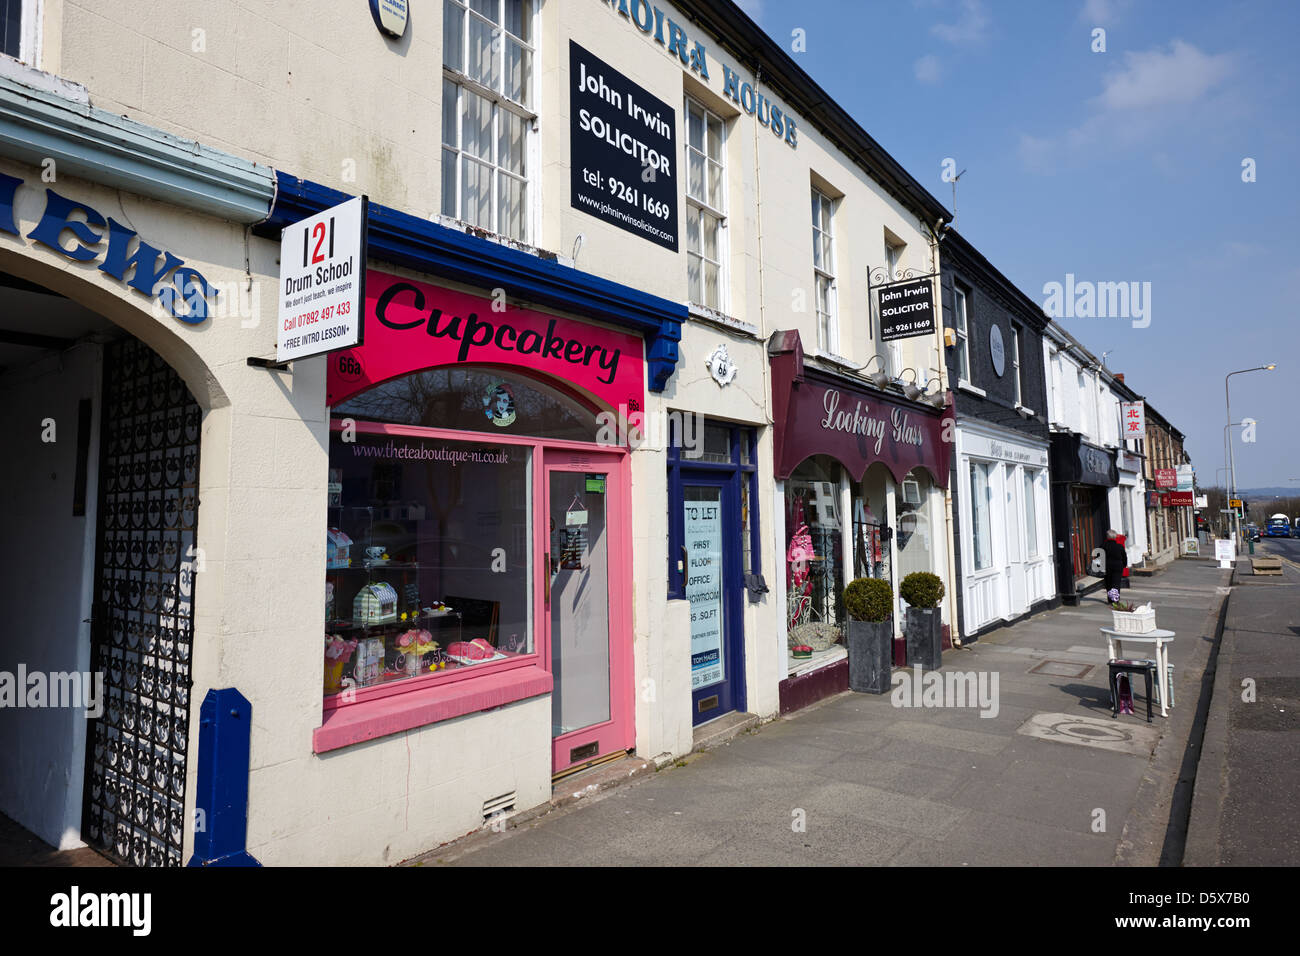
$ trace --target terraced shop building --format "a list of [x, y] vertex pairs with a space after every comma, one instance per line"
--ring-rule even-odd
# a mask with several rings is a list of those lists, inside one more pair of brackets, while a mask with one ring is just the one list
[[[790, 664], [784, 603], [788, 536], [773, 421], [771, 334], [798, 330], [810, 368], [852, 384], [869, 401], [937, 420], [947, 386], [926, 332], [887, 346], [876, 332], [861, 263], [922, 275], [938, 271], [930, 232], [943, 210], [854, 124], [813, 85], [734, 5], [623, 6], [588, 0], [425, 4], [410, 21], [374, 20], [364, 3], [319, 2], [307, 20], [280, 4], [254, 10], [212, 1], [140, 20], [124, 0], [20, 6], [24, 43], [0, 62], [0, 382], [5, 430], [23, 467], [5, 472], [8, 579], [31, 581], [0, 644], [0, 671], [104, 675], [103, 706], [0, 709], [0, 810], [56, 847], [88, 843], [123, 862], [171, 866], [208, 853], [210, 833], [195, 830], [202, 704], [212, 690], [238, 691], [249, 763], [211, 769], [247, 784], [247, 850], [263, 863], [393, 863], [549, 798], [553, 776], [628, 751], [663, 761], [690, 751], [696, 725], [730, 712], [777, 714]], [[369, 198], [363, 343], [277, 367], [282, 229], [360, 194]], [[925, 565], [948, 575], [943, 468], [926, 487]], [[844, 557], [853, 488], [835, 476]], [[876, 473], [873, 495], [918, 479]], [[851, 372], [874, 355], [878, 382]], [[898, 513], [872, 504], [884, 527]]]

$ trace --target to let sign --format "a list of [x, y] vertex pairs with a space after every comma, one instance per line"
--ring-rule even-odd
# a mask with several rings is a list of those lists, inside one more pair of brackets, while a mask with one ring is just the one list
[[362, 344], [364, 302], [366, 198], [358, 197], [286, 227], [282, 232], [277, 341], [277, 362], [285, 362]]

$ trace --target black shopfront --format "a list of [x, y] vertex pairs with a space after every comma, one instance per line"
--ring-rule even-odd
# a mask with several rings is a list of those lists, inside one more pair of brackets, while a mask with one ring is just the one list
[[1102, 577], [1098, 559], [1110, 522], [1108, 501], [1109, 489], [1118, 486], [1118, 471], [1114, 452], [1086, 442], [1078, 433], [1052, 435], [1050, 445], [1050, 458], [1053, 532], [1058, 590], [1063, 604], [1077, 605], [1081, 594], [1100, 586], [1101, 582], [1088, 579]]

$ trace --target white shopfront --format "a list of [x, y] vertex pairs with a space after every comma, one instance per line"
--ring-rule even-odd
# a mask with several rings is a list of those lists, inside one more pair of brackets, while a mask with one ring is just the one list
[[1008, 431], [983, 424], [962, 421], [956, 429], [958, 458], [956, 481], [960, 527], [963, 608], [962, 636], [972, 635], [994, 623], [1013, 620], [1052, 596], [1051, 532], [1047, 445]]

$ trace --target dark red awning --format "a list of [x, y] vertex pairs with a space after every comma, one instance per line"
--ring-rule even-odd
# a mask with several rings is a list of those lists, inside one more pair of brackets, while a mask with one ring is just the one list
[[955, 428], [951, 393], [941, 411], [923, 403], [895, 399], [846, 378], [805, 366], [798, 330], [777, 331], [769, 343], [774, 409], [775, 478], [786, 480], [798, 465], [812, 455], [829, 455], [841, 463], [855, 480], [861, 480], [870, 463], [882, 462], [899, 483], [916, 467], [925, 468], [939, 486], [947, 488]]

